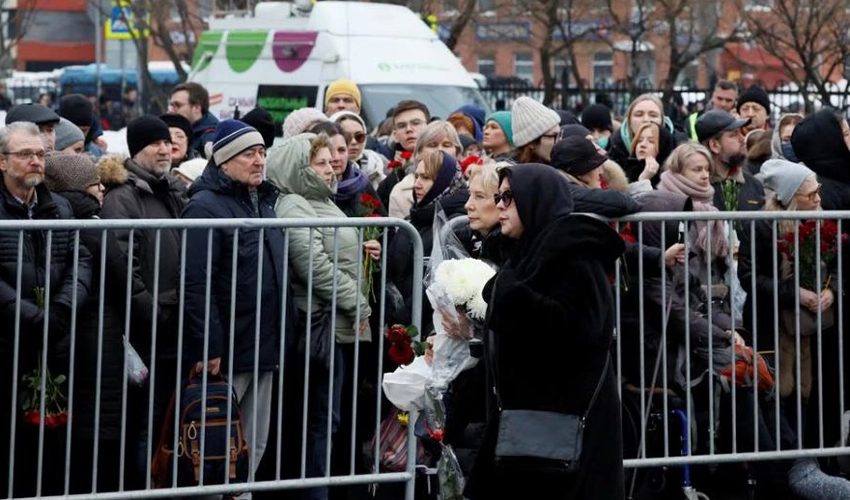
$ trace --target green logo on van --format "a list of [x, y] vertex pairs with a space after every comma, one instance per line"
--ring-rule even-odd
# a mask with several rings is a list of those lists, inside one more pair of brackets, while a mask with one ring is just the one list
[[388, 63], [384, 62], [380, 62], [378, 65], [378, 69], [385, 72], [388, 72], [392, 70], [392, 66]]
[[264, 48], [269, 31], [266, 30], [262, 31], [232, 31], [228, 33], [226, 45], [226, 55], [228, 63], [232, 70], [237, 73], [241, 73], [246, 71], [252, 67], [259, 57]]

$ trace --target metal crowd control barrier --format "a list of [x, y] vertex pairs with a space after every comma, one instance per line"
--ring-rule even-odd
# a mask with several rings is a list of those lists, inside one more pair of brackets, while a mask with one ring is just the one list
[[[346, 386], [351, 386], [351, 414], [341, 416], [339, 428], [350, 431], [350, 442], [331, 442], [334, 401], [334, 347], [330, 351], [331, 362], [326, 373], [310, 367], [310, 314], [304, 332], [286, 324], [285, 306], [291, 293], [304, 296], [308, 310], [319, 301], [331, 312], [331, 344], [335, 344], [334, 326], [338, 325], [342, 262], [356, 263], [356, 276], [347, 276], [357, 287], [354, 326], [360, 325], [362, 303], [372, 292], [364, 290], [364, 229], [378, 227], [382, 249], [372, 315], [378, 317], [377, 325], [384, 325], [387, 312], [387, 251], [390, 229], [407, 232], [412, 242], [412, 325], [420, 327], [422, 293], [423, 251], [420, 236], [408, 222], [390, 218], [345, 218], [337, 219], [244, 219], [0, 221], [0, 241], [17, 251], [14, 276], [9, 277], [10, 262], [2, 262], [0, 292], [14, 292], [15, 302], [0, 304], [1, 355], [10, 368], [0, 400], [10, 424], [8, 450], [0, 451], [0, 498], [88, 498], [109, 499], [186, 497], [350, 485], [403, 483], [403, 497], [413, 500], [416, 448], [412, 424], [407, 429], [407, 466], [405, 472], [380, 472], [382, 402], [380, 386], [384, 345], [383, 326], [372, 332], [372, 348], [376, 361], [371, 373], [360, 372], [360, 353], [368, 345], [354, 334], [352, 367], [343, 367]], [[192, 311], [204, 318], [203, 366], [210, 359], [209, 336], [212, 307], [230, 307], [229, 324], [219, 324], [229, 344], [229, 359], [234, 360], [234, 337], [247, 334], [236, 330], [237, 304], [253, 303], [247, 315], [256, 317], [249, 335], [254, 335], [253, 372], [246, 372], [253, 402], [251, 430], [246, 437], [251, 454], [258, 437], [258, 399], [261, 310], [271, 307], [279, 313], [277, 367], [274, 376], [276, 408], [267, 400], [263, 406], [273, 414], [268, 427], [278, 436], [265, 447], [264, 460], [273, 463], [260, 475], [252, 457], [247, 483], [231, 483], [226, 473], [224, 484], [204, 484], [206, 433], [201, 433], [199, 486], [177, 487], [177, 460], [171, 462], [171, 484], [157, 490], [151, 486], [151, 464], [160, 431], [154, 426], [158, 379], [175, 381], [165, 389], [175, 393], [179, 410], [181, 379], [193, 368], [183, 358], [187, 263], [206, 262], [202, 286], [206, 311]], [[48, 392], [48, 357], [61, 350], [53, 334], [66, 310], [70, 314], [67, 349], [67, 427], [52, 428], [57, 421], [48, 421], [56, 393]], [[105, 337], [105, 312], [120, 310], [118, 332], [130, 341], [150, 335], [149, 378], [143, 390], [129, 389], [125, 348], [110, 325]], [[120, 437], [110, 437], [118, 487], [113, 491], [98, 491], [101, 456], [107, 448], [102, 417], [106, 405], [120, 406]], [[176, 346], [162, 345], [166, 334], [160, 324], [168, 282], [176, 283], [177, 311]], [[303, 411], [295, 413], [284, 406], [287, 362], [296, 364], [293, 373], [303, 375]], [[102, 389], [106, 358], [123, 360], [120, 402], [110, 401]], [[269, 232], [283, 230], [285, 245], [282, 273], [264, 267], [264, 253]], [[289, 255], [293, 240], [309, 243], [309, 276], [298, 276]], [[325, 432], [326, 448], [311, 450], [326, 466], [322, 475], [307, 474], [308, 448], [319, 431]], [[65, 255], [68, 264], [57, 278], [45, 280], [43, 291], [21, 289], [31, 276], [50, 276], [51, 263]], [[263, 284], [271, 276], [296, 285], [282, 290], [280, 304], [262, 303]], [[281, 458], [293, 447], [285, 440], [295, 434], [286, 425], [299, 421], [301, 444], [297, 467]], [[142, 318], [134, 316], [137, 294], [148, 294], [151, 304], [149, 327], [140, 328]], [[348, 455], [348, 475], [330, 474], [331, 449]], [[76, 435], [77, 411], [90, 411], [94, 421], [90, 437]], [[39, 396], [27, 406], [38, 410], [42, 418], [20, 415], [23, 394], [39, 387]], [[376, 384], [374, 401], [357, 400], [361, 374]], [[341, 232], [357, 231], [357, 255], [340, 247]], [[241, 242], [254, 240], [257, 250], [256, 263], [242, 262]], [[165, 424], [173, 430], [172, 449], [180, 452], [179, 411]], [[372, 437], [362, 433], [365, 426], [379, 436], [365, 461], [358, 446]], [[189, 232], [205, 232], [205, 248], [186, 248]], [[287, 336], [306, 336], [305, 353], [290, 352]], [[221, 236], [232, 238], [232, 262], [222, 262]], [[161, 252], [163, 239], [176, 235], [180, 254]], [[218, 268], [232, 268], [230, 291], [217, 290], [215, 284], [227, 277]], [[175, 371], [156, 352], [176, 347]], [[21, 378], [24, 366], [42, 370], [35, 384]], [[78, 346], [83, 338], [95, 339], [97, 353], [83, 353]], [[82, 451], [94, 466], [80, 473], [74, 462]], [[327, 411], [320, 430], [310, 428], [311, 416]], [[327, 382], [326, 396], [310, 400], [310, 390]], [[374, 415], [374, 423], [361, 424], [358, 408]], [[331, 270], [331, 283], [321, 281], [316, 269]], [[46, 251], [33, 262], [29, 250], [41, 245]], [[179, 268], [179, 277], [162, 276], [161, 268]], [[30, 357], [41, 350], [32, 343], [39, 336], [44, 347], [36, 362]], [[146, 291], [135, 288], [144, 282], [140, 274], [152, 275]], [[95, 382], [87, 385], [78, 373], [94, 373]], [[204, 369], [202, 401], [206, 401], [208, 373]], [[241, 271], [255, 288], [239, 286]], [[134, 471], [133, 456], [139, 456], [144, 470]], [[314, 373], [324, 373], [326, 380], [310, 383]], [[93, 359], [91, 363], [76, 362], [82, 353]], [[226, 373], [232, 383], [235, 373], [231, 362]], [[95, 405], [88, 409], [75, 404], [75, 399]], [[316, 238], [330, 243], [334, 251], [316, 243]], [[316, 402], [327, 407], [307, 414]], [[98, 241], [88, 247], [85, 240], [92, 235]], [[231, 455], [226, 456], [224, 470], [230, 470]], [[209, 407], [203, 411], [201, 427], [205, 424]], [[229, 400], [227, 428], [232, 424]], [[70, 296], [53, 300], [70, 289]], [[92, 274], [96, 277], [90, 284], [84, 281]], [[57, 240], [68, 246], [55, 249]]]
[[[609, 222], [619, 231], [629, 225], [637, 245], [645, 245], [645, 230], [654, 224], [655, 238], [669, 245], [681, 240], [689, 257], [673, 268], [641, 258], [622, 257], [617, 267], [614, 282], [617, 333], [613, 350], [623, 403], [624, 432], [633, 426], [632, 446], [623, 460], [626, 468], [666, 467], [848, 455], [848, 424], [845, 419], [844, 317], [848, 305], [844, 287], [847, 243], [840, 235], [850, 231], [850, 212], [755, 211], [751, 212], [645, 212]], [[695, 345], [691, 330], [696, 322], [712, 331], [716, 317], [723, 311], [747, 338], [748, 347], [763, 356], [751, 357], [752, 374], [739, 381], [739, 370], [732, 370], [722, 378], [714, 366], [746, 361], [713, 335], [707, 335], [705, 345]], [[814, 279], [833, 290], [832, 325], [826, 329], [823, 310], [811, 315], [801, 311], [801, 274], [801, 265], [815, 265]], [[761, 347], [767, 338], [777, 350], [781, 336], [791, 333], [794, 387], [788, 397], [778, 395], [783, 374], [777, 369], [778, 355]], [[742, 291], [748, 295], [737, 307], [730, 307], [730, 299], [713, 299], [695, 305], [700, 278], [711, 277], [725, 287], [728, 298]], [[711, 221], [721, 221], [727, 231], [722, 237], [730, 249], [733, 245], [731, 227], [741, 244], [737, 254], [704, 259], [713, 252], [715, 225]], [[802, 375], [801, 346], [808, 341], [812, 344], [812, 389], [808, 398], [803, 398], [800, 388]], [[775, 384], [771, 391], [752, 390], [760, 384], [759, 364], [768, 365]], [[794, 295], [789, 303], [775, 283], [780, 283], [791, 264], [790, 285]], [[802, 314], [814, 321], [815, 333], [800, 335]], [[820, 251], [801, 258], [801, 236]], [[698, 225], [705, 228], [705, 248], [698, 248], [694, 240]], [[792, 332], [780, 331], [780, 316], [791, 313]], [[446, 230], [456, 230], [469, 222], [465, 216], [452, 219]], [[807, 438], [804, 420], [815, 421], [816, 439]], [[821, 224], [805, 226], [802, 221], [834, 221], [834, 229], [825, 229]], [[647, 450], [648, 434], [663, 442], [659, 449]], [[727, 405], [735, 419], [720, 418], [718, 406]], [[758, 325], [766, 307], [773, 325]], [[653, 282], [658, 295], [653, 302], [645, 294]], [[727, 347], [728, 356], [708, 355], [716, 348]], [[779, 244], [783, 240], [790, 261], [784, 264]], [[823, 378], [826, 367], [838, 372], [835, 378]], [[664, 222], [686, 233], [679, 239]], [[831, 415], [825, 414], [825, 402], [837, 406]], [[637, 373], [625, 373], [624, 361], [630, 362]], [[767, 297], [759, 284], [763, 278], [770, 287]], [[650, 335], [650, 316], [658, 321]], [[676, 321], [671, 320], [671, 304], [678, 316]], [[766, 436], [776, 445], [763, 447]], [[835, 351], [823, 351], [826, 340]], [[703, 352], [704, 362], [698, 363], [698, 350]], [[729, 266], [737, 272], [723, 276]], [[685, 429], [675, 433], [675, 424]], [[702, 379], [703, 385], [690, 383]]]

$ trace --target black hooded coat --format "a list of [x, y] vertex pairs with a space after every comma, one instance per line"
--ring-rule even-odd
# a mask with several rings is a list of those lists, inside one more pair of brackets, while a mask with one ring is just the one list
[[[614, 306], [609, 277], [624, 249], [622, 239], [606, 224], [590, 216], [572, 215], [573, 204], [566, 178], [546, 165], [527, 164], [510, 167], [511, 187], [519, 215], [525, 228], [512, 256], [483, 290], [488, 304], [488, 325], [493, 334], [485, 339], [503, 408], [544, 410], [581, 415], [586, 411], [605, 367], [614, 328]], [[504, 473], [494, 469], [494, 455], [500, 415], [494, 411], [489, 415], [484, 440], [465, 493], [471, 499], [511, 498], [521, 495], [527, 498], [616, 500], [624, 498], [620, 407], [613, 367], [609, 366], [604, 375], [599, 396], [589, 415], [583, 438], [584, 448], [578, 473], [568, 477], [553, 477], [535, 473]]]
[[798, 159], [818, 175], [818, 180], [822, 184], [821, 203], [824, 210], [850, 210], [850, 151], [844, 141], [840, 124], [832, 109], [823, 109], [804, 119], [795, 127], [791, 140], [792, 147]]

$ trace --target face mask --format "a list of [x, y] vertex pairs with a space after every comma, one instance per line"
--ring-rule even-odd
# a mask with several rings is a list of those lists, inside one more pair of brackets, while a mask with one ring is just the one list
[[601, 137], [597, 139], [596, 138], [596, 143], [599, 147], [603, 149], [607, 149], [609, 142], [609, 137]]
[[789, 161], [796, 163], [798, 160], [793, 150], [791, 142], [786, 142], [781, 144], [781, 148], [783, 156]]

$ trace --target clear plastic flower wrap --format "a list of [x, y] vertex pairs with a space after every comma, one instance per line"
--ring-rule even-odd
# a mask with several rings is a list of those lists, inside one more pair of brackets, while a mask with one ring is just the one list
[[433, 244], [428, 268], [424, 281], [427, 296], [434, 310], [433, 321], [436, 334], [430, 339], [432, 352], [431, 373], [425, 385], [426, 391], [425, 415], [427, 419], [430, 437], [441, 444], [442, 453], [437, 465], [441, 498], [462, 500], [464, 482], [462, 472], [453, 449], [443, 439], [446, 422], [444, 396], [451, 382], [462, 372], [475, 366], [478, 360], [470, 354], [470, 342], [486, 312], [486, 304], [482, 296], [483, 287], [495, 273], [495, 269], [480, 260], [471, 258], [451, 227], [443, 211], [437, 207], [433, 230]]
[[127, 370], [127, 379], [130, 384], [140, 387], [143, 386], [147, 379], [149, 374], [148, 369], [144, 362], [124, 335], [123, 339], [125, 350], [125, 358]]

